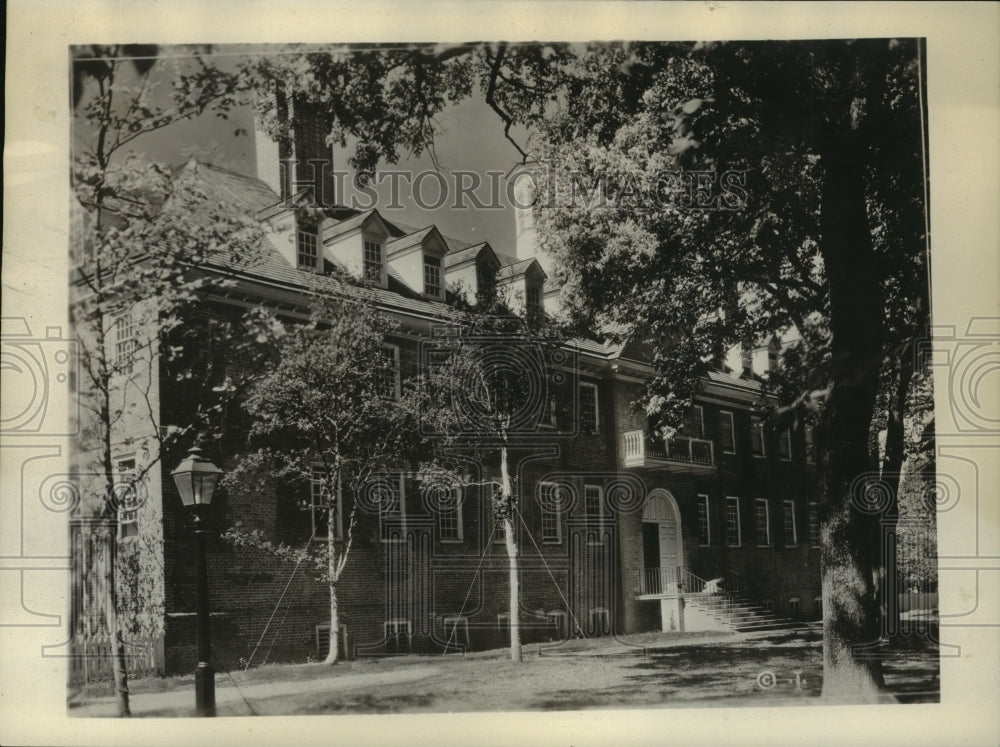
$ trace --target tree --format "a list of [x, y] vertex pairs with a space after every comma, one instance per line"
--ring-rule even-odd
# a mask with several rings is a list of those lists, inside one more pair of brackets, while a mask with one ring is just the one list
[[[385, 470], [395, 467], [420, 443], [415, 422], [416, 404], [415, 384], [411, 381], [397, 387], [395, 363], [387, 360], [385, 342], [395, 328], [364, 291], [344, 285], [342, 295], [317, 297], [312, 320], [308, 325], [286, 325], [278, 335], [276, 363], [250, 389], [242, 404], [251, 419], [248, 435], [250, 452], [238, 457], [234, 468], [224, 478], [224, 485], [252, 497], [281, 486], [317, 486], [326, 504], [327, 541], [313, 550], [311, 537], [305, 549], [295, 549], [256, 530], [233, 526], [225, 536], [234, 543], [295, 560], [311, 558], [329, 588], [330, 646], [325, 663], [334, 665], [338, 658], [339, 611], [337, 585], [347, 564], [357, 528], [360, 492]], [[347, 519], [343, 539], [337, 536], [338, 517]]]
[[[616, 325], [623, 335], [646, 336], [659, 347], [650, 405], [668, 425], [678, 422], [702, 375], [730, 345], [752, 342], [763, 334], [794, 325], [803, 336], [797, 359], [799, 393], [772, 417], [783, 426], [816, 417], [824, 611], [824, 694], [873, 700], [883, 685], [879, 661], [858, 655], [858, 646], [879, 640], [880, 516], [886, 505], [869, 505], [863, 477], [878, 473], [868, 448], [881, 372], [887, 364], [894, 372], [890, 418], [900, 422], [912, 371], [912, 346], [926, 319], [922, 172], [914, 167], [920, 152], [919, 59], [914, 43], [868, 39], [858, 42], [719, 44], [632, 49], [629, 67], [658, 71], [628, 122], [595, 133], [582, 113], [554, 118], [545, 131], [563, 179], [596, 178], [609, 205], [539, 205], [542, 234], [577, 298], [577, 315]], [[898, 472], [902, 434], [892, 429], [886, 472]], [[639, 81], [622, 72], [620, 85]]]
[[[135, 499], [136, 491], [117, 484], [113, 454], [123, 420], [140, 418], [146, 433], [133, 441], [145, 450], [146, 460], [130, 477], [133, 486], [139, 484], [169, 446], [218, 410], [219, 401], [204, 401], [189, 422], [163, 432], [150, 398], [164, 356], [161, 346], [178, 324], [184, 309], [224, 278], [191, 275], [191, 269], [236, 256], [249, 260], [258, 246], [258, 227], [220, 205], [209, 229], [185, 219], [184, 200], [208, 197], [184, 179], [176, 179], [169, 168], [134, 153], [139, 139], [206, 112], [226, 113], [247, 85], [246, 70], [227, 72], [203, 60], [198, 49], [186, 63], [156, 57], [159, 49], [151, 45], [92, 46], [73, 48], [73, 95], [75, 112], [72, 184], [76, 199], [73, 206], [71, 323], [77, 336], [84, 379], [80, 386], [80, 403], [86, 415], [78, 448], [79, 468], [99, 475], [97, 494], [103, 498], [97, 512], [104, 521], [111, 558], [107, 565], [105, 617], [112, 640], [112, 661], [119, 716], [130, 716], [129, 698], [119, 598], [121, 564], [115, 558], [117, 513], [123, 498]], [[173, 66], [166, 97], [157, 92], [154, 78]], [[183, 348], [175, 344], [168, 358]]]
[[[501, 531], [508, 561], [510, 649], [511, 660], [521, 662], [520, 610], [519, 527], [521, 492], [517, 478], [518, 464], [538, 441], [538, 425], [549, 417], [555, 392], [550, 390], [551, 360], [566, 340], [560, 329], [541, 313], [528, 310], [524, 319], [511, 313], [508, 299], [498, 298], [459, 315], [447, 325], [440, 328], [431, 343], [421, 374], [421, 425], [432, 451], [420, 471], [422, 482], [440, 486], [476, 485], [489, 491], [493, 522], [490, 537]], [[497, 471], [497, 480], [476, 481], [469, 472], [470, 460]]]

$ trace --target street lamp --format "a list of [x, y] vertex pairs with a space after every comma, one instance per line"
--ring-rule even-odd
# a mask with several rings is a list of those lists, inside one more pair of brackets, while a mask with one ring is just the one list
[[210, 635], [208, 590], [205, 541], [205, 528], [202, 515], [204, 508], [210, 504], [217, 482], [222, 471], [203, 456], [200, 448], [192, 447], [187, 455], [171, 474], [174, 480], [184, 506], [193, 510], [196, 542], [197, 619], [197, 645], [198, 663], [195, 675], [196, 709], [199, 716], [216, 716], [214, 671], [210, 663]]

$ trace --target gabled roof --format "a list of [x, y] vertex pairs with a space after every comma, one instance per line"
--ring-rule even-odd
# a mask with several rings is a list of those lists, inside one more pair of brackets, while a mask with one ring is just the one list
[[518, 261], [516, 263], [502, 267], [499, 272], [499, 280], [510, 280], [525, 275], [530, 271], [534, 270], [544, 278], [548, 277], [536, 259], [531, 258]]
[[324, 241], [332, 239], [345, 234], [353, 230], [367, 227], [371, 222], [376, 221], [380, 224], [385, 232], [391, 235], [389, 227], [376, 209], [373, 208], [353, 216], [344, 219], [339, 222], [324, 228], [323, 235]]
[[386, 256], [391, 257], [399, 254], [418, 245], [422, 244], [429, 238], [436, 237], [447, 252], [448, 248], [447, 243], [444, 238], [435, 226], [432, 225], [425, 228], [389, 241], [386, 245]]
[[450, 251], [446, 256], [444, 265], [446, 269], [450, 269], [462, 264], [474, 261], [481, 257], [490, 258], [498, 267], [500, 263], [497, 255], [488, 242], [482, 242], [478, 244], [454, 251]]

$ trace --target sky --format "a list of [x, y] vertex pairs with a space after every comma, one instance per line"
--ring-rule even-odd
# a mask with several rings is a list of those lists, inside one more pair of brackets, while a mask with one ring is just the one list
[[[491, 190], [487, 171], [509, 172], [519, 161], [519, 154], [505, 138], [500, 120], [481, 98], [474, 96], [443, 111], [438, 120], [441, 131], [435, 143], [440, 172], [449, 184], [454, 184], [453, 170], [474, 171], [481, 175], [484, 187], [478, 193], [484, 202], [490, 203]], [[172, 165], [180, 164], [192, 155], [219, 166], [248, 175], [256, 175], [253, 114], [246, 106], [231, 110], [227, 119], [208, 114], [193, 120], [179, 123], [137, 141], [137, 148], [157, 160]], [[497, 251], [514, 254], [514, 212], [509, 206], [504, 209], [452, 208], [450, 199], [437, 209], [429, 210], [413, 202], [411, 189], [405, 181], [399, 196], [404, 209], [384, 211], [387, 218], [421, 228], [435, 223], [443, 233], [474, 243], [487, 240]], [[415, 173], [436, 168], [428, 154], [406, 158], [394, 165], [380, 164], [379, 170], [405, 170]], [[424, 204], [439, 202], [437, 180], [428, 177], [421, 180]], [[347, 165], [348, 150], [337, 147], [334, 152], [334, 169], [348, 171], [347, 184], [353, 173]], [[389, 203], [389, 185], [386, 179], [378, 189], [382, 209]], [[158, 65], [151, 74], [166, 75]], [[165, 94], [168, 86], [164, 80], [161, 86]]]

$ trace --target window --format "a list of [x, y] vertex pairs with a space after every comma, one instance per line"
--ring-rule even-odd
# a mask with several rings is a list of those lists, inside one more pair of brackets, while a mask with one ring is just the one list
[[816, 503], [810, 501], [808, 515], [808, 522], [810, 545], [816, 547], [820, 547], [820, 539], [818, 517]]
[[769, 515], [769, 505], [767, 499], [757, 499], [755, 502], [755, 528], [757, 540], [760, 546], [771, 546]]
[[116, 320], [114, 324], [115, 362], [122, 368], [131, 368], [138, 345], [135, 325], [131, 315], [123, 315]]
[[586, 383], [581, 383], [580, 388], [580, 420], [581, 432], [586, 433], [597, 433], [599, 426], [598, 401], [598, 390], [596, 384]]
[[815, 455], [814, 432], [813, 426], [806, 425], [804, 428], [804, 432], [806, 456], [807, 463], [814, 464], [815, 462]]
[[114, 476], [114, 498], [118, 509], [119, 537], [128, 537], [135, 536], [138, 532], [139, 487], [136, 478], [136, 462], [134, 457], [119, 459], [116, 464], [116, 472]]
[[791, 460], [791, 436], [790, 429], [786, 428], [779, 433], [777, 445], [778, 457], [784, 460]]
[[765, 437], [765, 425], [762, 419], [758, 418], [753, 418], [751, 422], [751, 438], [753, 455], [761, 457], [766, 456]]
[[548, 427], [556, 427], [558, 424], [558, 401], [555, 393], [550, 393], [548, 399], [548, 405], [547, 412], [542, 417], [542, 425]]
[[724, 453], [736, 453], [734, 420], [733, 413], [728, 411], [720, 411], [720, 437], [719, 435], [720, 444]]
[[297, 264], [300, 269], [318, 270], [319, 265], [319, 258], [317, 236], [314, 231], [304, 230], [298, 230], [296, 244], [297, 252]]
[[794, 501], [783, 501], [783, 522], [784, 542], [787, 547], [793, 547], [798, 544]]
[[602, 487], [594, 485], [584, 485], [584, 505], [586, 520], [588, 527], [587, 536], [589, 544], [603, 544], [604, 538], [603, 526], [604, 520]]
[[377, 242], [365, 239], [363, 243], [363, 269], [365, 278], [373, 282], [380, 283], [382, 279], [383, 264], [382, 257], [382, 246]]
[[459, 488], [448, 488], [446, 492], [441, 498], [438, 519], [439, 535], [441, 542], [462, 542], [463, 536], [462, 503]]
[[540, 288], [536, 285], [528, 285], [526, 293], [526, 306], [527, 312], [531, 315], [536, 315], [540, 313], [542, 309], [541, 296]]
[[710, 540], [709, 496], [704, 494], [698, 494], [698, 528], [699, 544], [702, 546], [710, 546]]
[[424, 276], [425, 294], [436, 297], [441, 297], [441, 258], [424, 255]]
[[552, 483], [539, 483], [539, 501], [541, 512], [542, 538], [544, 543], [553, 544], [560, 544], [562, 540], [562, 528], [561, 513], [558, 509], [559, 504], [556, 485]]
[[[328, 537], [330, 497], [328, 472], [322, 466], [313, 466], [310, 478], [310, 506], [313, 537], [319, 539]], [[335, 517], [334, 538], [341, 538], [342, 534], [341, 519], [341, 506], [338, 499], [335, 509]]]
[[727, 545], [733, 547], [737, 547], [741, 545], [741, 525], [739, 511], [739, 497], [727, 497], [726, 502], [726, 531]]
[[405, 538], [405, 484], [403, 475], [397, 476], [388, 476], [383, 479], [378, 487], [380, 538], [383, 542], [402, 542]]
[[399, 400], [401, 396], [401, 390], [399, 356], [399, 346], [386, 343], [383, 347], [383, 364], [380, 387], [382, 396], [387, 399]]
[[703, 408], [699, 405], [693, 405], [689, 411], [685, 415], [683, 427], [683, 433], [688, 436], [694, 438], [704, 438], [704, 425]]

